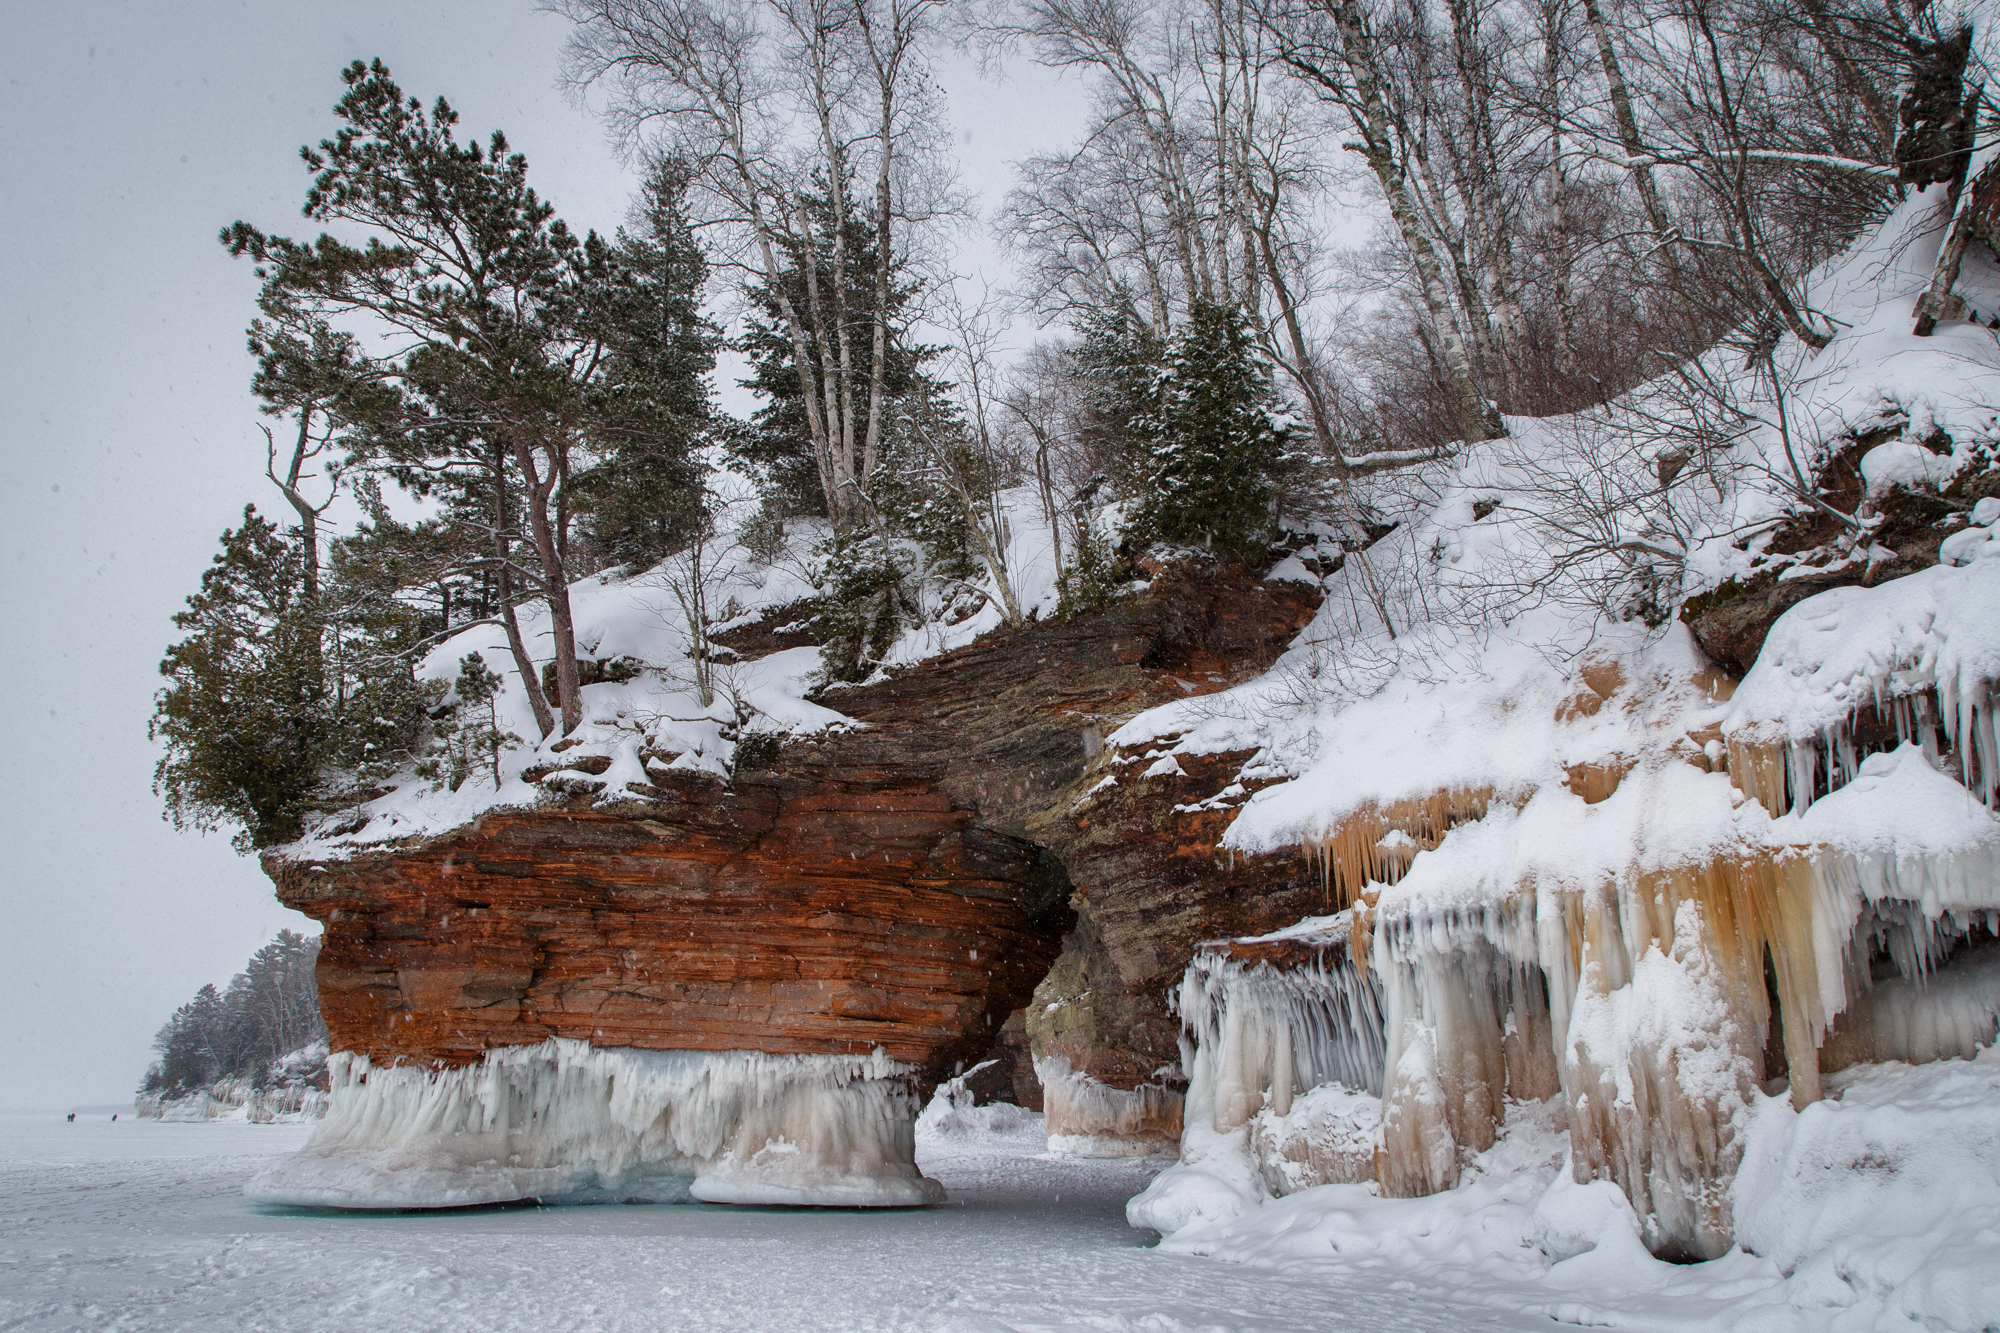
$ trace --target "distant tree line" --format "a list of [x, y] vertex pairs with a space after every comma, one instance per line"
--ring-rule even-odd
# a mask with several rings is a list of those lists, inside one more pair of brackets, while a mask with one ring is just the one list
[[242, 1079], [261, 1089], [278, 1073], [274, 1068], [282, 1058], [327, 1038], [327, 1031], [320, 1017], [314, 972], [321, 941], [286, 929], [259, 950], [222, 991], [208, 983], [174, 1013], [154, 1039], [157, 1060], [146, 1073], [139, 1092], [170, 1097], [188, 1095], [226, 1078]]

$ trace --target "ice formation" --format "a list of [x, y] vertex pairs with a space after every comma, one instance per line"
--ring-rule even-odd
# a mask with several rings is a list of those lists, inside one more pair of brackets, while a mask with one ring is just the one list
[[[1395, 514], [1403, 526], [1330, 578], [1320, 616], [1263, 681], [1138, 716], [1107, 743], [1180, 755], [1255, 750], [1244, 772], [1264, 779], [1223, 839], [1237, 853], [1304, 851], [1342, 915], [1301, 925], [1345, 935], [1340, 967], [1274, 968], [1197, 956], [1181, 989], [1191, 1080], [1182, 1163], [1132, 1205], [1134, 1222], [1169, 1230], [1359, 1169], [1355, 1139], [1376, 1123], [1371, 1179], [1383, 1197], [1412, 1198], [1455, 1188], [1523, 1100], [1559, 1107], [1575, 1183], [1616, 1185], [1655, 1254], [1700, 1258], [1724, 1253], [1736, 1237], [1732, 1190], [1750, 1121], [1775, 1089], [1801, 1113], [1856, 1064], [1969, 1057], [2000, 1030], [2000, 540], [2000, 502], [1976, 507], [1930, 570], [1808, 597], [1776, 620], [1742, 682], [1720, 675], [1676, 621], [1655, 632], [1596, 603], [1508, 599], [1525, 579], [1556, 580], [1536, 517], [1538, 474], [1590, 464], [1577, 445], [1616, 421], [1510, 421], [1510, 438], [1474, 447], [1427, 478], [1428, 498]], [[1847, 331], [1823, 352], [1788, 346], [1815, 421], [1950, 434], [1954, 452], [1919, 459], [1928, 485], [1975, 465], [1994, 436], [2000, 358], [1984, 333], [1945, 344], [1908, 336], [1908, 305], [1927, 279], [1941, 195], [1917, 197], [1816, 281], [1818, 308], [1838, 311]], [[1783, 469], [1774, 431], [1742, 437], [1746, 482], [1713, 485], [1685, 566], [1698, 587], [1752, 574], [1752, 552], [1728, 534], [1781, 520], [1790, 502], [1755, 479]], [[1379, 1035], [1345, 1035], [1342, 1059], [1379, 1051], [1365, 1074], [1335, 1072], [1323, 1054], [1332, 1020], [1379, 1014]], [[1893, 449], [1868, 470], [1882, 485], [1906, 484]], [[1347, 1003], [1365, 977], [1380, 1010]]]
[[1744, 1161], [1731, 1190], [1739, 1239], [1747, 1249], [1767, 1258], [1801, 1290], [1792, 1303], [1824, 1311], [1878, 1299], [1897, 1316], [1876, 1326], [1981, 1329], [2000, 1323], [2000, 1270], [1994, 1265], [1994, 1237], [2000, 1216], [2000, 1049], [1977, 1057], [1918, 1066], [1888, 1063], [1855, 1069], [1828, 1080], [1834, 1097], [1796, 1112], [1781, 1100], [1761, 1099], [1746, 1126]]
[[164, 1097], [159, 1094], [141, 1094], [134, 1100], [137, 1117], [175, 1121], [198, 1121], [239, 1116], [251, 1123], [274, 1123], [279, 1121], [316, 1119], [324, 1115], [330, 1101], [328, 1093], [309, 1087], [254, 1088], [247, 1079], [231, 1078], [183, 1097]]
[[1263, 1187], [1276, 1198], [1328, 1183], [1357, 1183], [1373, 1180], [1381, 1129], [1381, 1098], [1338, 1083], [1326, 1083], [1298, 1096], [1286, 1113], [1268, 1105], [1249, 1122], [1248, 1148], [1258, 1167]]
[[968, 1077], [986, 1066], [982, 1065], [940, 1084], [915, 1122], [918, 1135], [937, 1137], [1009, 1134], [1038, 1127], [1036, 1114], [1014, 1103], [1002, 1101], [979, 1103], [968, 1086]]
[[1512, 1104], [1495, 1147], [1466, 1160], [1457, 1189], [1416, 1199], [1384, 1197], [1374, 1183], [1260, 1192], [1246, 1151], [1213, 1140], [1202, 1158], [1164, 1172], [1127, 1210], [1134, 1223], [1167, 1233], [1157, 1249], [1167, 1255], [1200, 1255], [1252, 1266], [1271, 1276], [1301, 1272], [1341, 1290], [1392, 1274], [1415, 1291], [1449, 1291], [1490, 1305], [1487, 1320], [1465, 1316], [1462, 1326], [1743, 1329], [1788, 1333], [2000, 1328], [2000, 1268], [1992, 1261], [2000, 1204], [2000, 1050], [1971, 1060], [1874, 1065], [1828, 1076], [1828, 1097], [1799, 1112], [1785, 1098], [1756, 1093], [1741, 1122], [1742, 1163], [1727, 1192], [1741, 1248], [1710, 1264], [1659, 1263], [1642, 1244], [1642, 1221], [1612, 1181], [1576, 1181], [1563, 1099]]
[[251, 1180], [246, 1193], [259, 1202], [367, 1209], [447, 1207], [531, 1198], [549, 1202], [626, 1200], [880, 1207], [940, 1202], [943, 1188], [920, 1173], [913, 1160], [916, 1101], [908, 1070], [885, 1057], [601, 1049], [579, 1041], [554, 1039], [538, 1045], [490, 1050], [480, 1063], [459, 1068], [373, 1067], [365, 1057], [334, 1054], [331, 1108], [305, 1147]]
[[1384, 1059], [1380, 993], [1376, 980], [1351, 962], [1345, 939], [1349, 913], [1309, 922], [1301, 937], [1326, 944], [1311, 965], [1283, 970], [1261, 961], [1248, 967], [1217, 950], [1198, 951], [1185, 973], [1177, 1005], [1191, 1040], [1187, 1115], [1205, 1115], [1219, 1132], [1234, 1129], [1268, 1106], [1279, 1118], [1288, 1115], [1295, 1095], [1331, 1082], [1380, 1095]]
[[1993, 698], [2000, 669], [2000, 559], [1981, 558], [1959, 567], [1944, 564], [1877, 587], [1840, 588], [1821, 593], [1784, 616], [1773, 626], [1762, 654], [1735, 694], [1725, 730], [1737, 783], [1775, 814], [1807, 807], [1817, 796], [1852, 781], [1866, 756], [1914, 740], [1934, 763], [1947, 751], [1962, 783], [1991, 807], [2000, 807], [2000, 739]]
[[1062, 1055], [1037, 1056], [1034, 1067], [1043, 1089], [1049, 1151], [1084, 1157], [1132, 1157], [1171, 1152], [1180, 1137], [1183, 1094], [1161, 1083], [1142, 1083], [1129, 1090], [1113, 1087], [1076, 1068]]
[[[1727, 1189], [1740, 1156], [1738, 1125], [1760, 1086], [1783, 1076], [1801, 1107], [1821, 1097], [1821, 1073], [1860, 1061], [1970, 1055], [1999, 1028], [2000, 821], [1912, 745], [1864, 760], [1853, 782], [1801, 814], [1775, 819], [1718, 775], [1673, 760], [1635, 767], [1606, 799], [1591, 804], [1560, 783], [1455, 828], [1412, 861], [1395, 886], [1369, 882], [1353, 909], [1297, 927], [1327, 944], [1319, 964], [1284, 970], [1203, 952], [1190, 964], [1179, 999], [1191, 1046], [1188, 1121], [1211, 1136], [1254, 1122], [1244, 1145], [1271, 1196], [1365, 1172], [1388, 1197], [1415, 1197], [1455, 1187], [1467, 1157], [1492, 1147], [1509, 1103], [1563, 1095], [1579, 1179], [1615, 1182], [1637, 1210], [1647, 1243], [1662, 1253], [1714, 1256], [1732, 1243]], [[1318, 1087], [1341, 1093], [1300, 1124], [1286, 1123], [1296, 1100]], [[1380, 1123], [1365, 1155], [1353, 1142], [1359, 1126]]]
[[1380, 985], [1348, 949], [1352, 912], [1343, 912], [1255, 942], [1303, 943], [1314, 955], [1303, 967], [1279, 968], [1264, 959], [1246, 963], [1214, 948], [1198, 952], [1183, 979], [1177, 1004], [1189, 1034], [1187, 1118], [1220, 1137], [1242, 1130], [1258, 1166], [1263, 1189], [1275, 1196], [1326, 1183], [1373, 1179], [1379, 1129], [1384, 1053]]

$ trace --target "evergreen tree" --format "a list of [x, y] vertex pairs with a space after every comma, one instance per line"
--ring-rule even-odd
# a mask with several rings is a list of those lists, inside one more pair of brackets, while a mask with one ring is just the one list
[[1241, 313], [1234, 308], [1197, 302], [1170, 342], [1163, 367], [1153, 376], [1145, 409], [1131, 421], [1138, 450], [1131, 486], [1137, 504], [1128, 530], [1135, 539], [1206, 549], [1228, 560], [1252, 560], [1264, 551], [1272, 528], [1273, 472], [1280, 462], [1285, 438], [1272, 421], [1273, 395], [1269, 366], [1257, 348]]
[[1148, 450], [1138, 433], [1138, 421], [1152, 408], [1154, 388], [1166, 350], [1157, 332], [1137, 314], [1129, 298], [1121, 291], [1118, 303], [1088, 313], [1077, 323], [1077, 338], [1064, 357], [1075, 392], [1077, 447], [1102, 468], [1106, 479], [1124, 487], [1145, 470], [1141, 462]]
[[157, 1035], [153, 1044], [159, 1058], [146, 1074], [140, 1091], [171, 1096], [184, 1095], [207, 1088], [223, 1078], [246, 1078], [255, 1086], [265, 1086], [281, 1058], [328, 1037], [319, 1012], [314, 970], [321, 941], [286, 929], [257, 952], [224, 990], [205, 984], [189, 1002], [179, 1007]]
[[160, 1059], [143, 1086], [144, 1091], [190, 1091], [213, 1083], [223, 1075], [228, 1038], [226, 1012], [221, 995], [213, 984], [205, 984], [189, 1002], [179, 1007], [154, 1040]]
[[[772, 284], [759, 282], [749, 290], [753, 311], [735, 348], [749, 359], [752, 374], [740, 384], [756, 393], [766, 404], [733, 433], [728, 450], [737, 463], [758, 478], [773, 507], [789, 515], [831, 515], [831, 502], [813, 449], [796, 352]], [[836, 307], [842, 318], [827, 321], [831, 327], [845, 324], [856, 347], [868, 346], [878, 239], [863, 218], [851, 211], [843, 226], [848, 275], [844, 288], [836, 280], [831, 244], [833, 228], [827, 190], [801, 192], [797, 206], [812, 219], [813, 250], [795, 243], [785, 255], [780, 281], [795, 309]], [[940, 349], [908, 339], [907, 307], [915, 291], [908, 283], [891, 283], [888, 306], [889, 325], [883, 379], [887, 424], [905, 412], [910, 395], [920, 392], [923, 367], [936, 358]], [[833, 349], [808, 345], [808, 355], [823, 361], [833, 360]]]
[[175, 826], [207, 830], [234, 824], [243, 850], [267, 847], [299, 837], [305, 816], [341, 783], [380, 775], [410, 758], [422, 743], [430, 697], [412, 675], [408, 645], [418, 632], [416, 613], [393, 598], [371, 599], [340, 578], [314, 598], [306, 594], [304, 546], [248, 507], [240, 527], [224, 532], [219, 553], [174, 623], [188, 635], [169, 649], [159, 668], [170, 683], [158, 693], [149, 734], [166, 748], [155, 772], [155, 785]]
[[708, 265], [685, 214], [686, 168], [670, 157], [652, 165], [635, 209], [635, 229], [619, 231], [610, 280], [593, 297], [608, 355], [600, 392], [605, 401], [606, 440], [599, 462], [577, 478], [578, 501], [598, 563], [648, 567], [693, 539], [702, 522], [702, 450], [714, 430], [709, 381], [721, 337], [700, 311]]
[[[348, 433], [370, 462], [399, 476], [451, 474], [467, 498], [486, 500], [501, 619], [544, 736], [558, 726], [514, 620], [515, 600], [532, 592], [549, 608], [564, 734], [581, 722], [570, 585], [574, 481], [592, 452], [646, 428], [633, 418], [635, 396], [608, 390], [614, 299], [622, 274], [617, 252], [594, 234], [575, 237], [527, 182], [527, 163], [497, 131], [485, 142], [456, 140], [457, 114], [442, 97], [429, 108], [404, 94], [380, 61], [343, 70], [347, 91], [335, 108], [344, 126], [302, 157], [315, 175], [303, 208], [308, 219], [360, 229], [361, 244], [326, 233], [309, 243], [271, 235], [238, 221], [221, 236], [230, 253], [256, 261], [265, 312], [300, 311], [357, 337], [386, 341], [387, 351], [349, 367], [355, 392], [342, 401], [361, 405], [363, 384], [373, 390]], [[532, 562], [515, 558], [517, 543], [532, 549]]]
[[188, 636], [170, 648], [159, 669], [169, 683], [158, 695], [149, 734], [166, 746], [154, 778], [174, 826], [208, 830], [234, 823], [242, 848], [259, 848], [296, 838], [335, 744], [336, 718], [322, 673], [320, 646], [322, 625], [315, 607], [304, 599], [304, 574], [299, 547], [248, 506], [241, 525], [224, 533], [218, 554], [174, 624]]
[[474, 772], [483, 769], [490, 776], [496, 791], [501, 787], [500, 754], [520, 744], [519, 736], [501, 729], [496, 699], [503, 678], [489, 669], [480, 654], [468, 652], [462, 660], [453, 688], [454, 703], [451, 730], [445, 745], [449, 767], [447, 786], [455, 792]]

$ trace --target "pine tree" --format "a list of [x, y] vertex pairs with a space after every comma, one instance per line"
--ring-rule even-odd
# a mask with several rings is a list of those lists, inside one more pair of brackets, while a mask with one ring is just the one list
[[1087, 313], [1077, 324], [1077, 341], [1067, 349], [1065, 360], [1077, 400], [1077, 444], [1085, 455], [1102, 461], [1107, 479], [1125, 487], [1141, 468], [1146, 447], [1137, 434], [1137, 422], [1152, 407], [1154, 387], [1166, 349], [1157, 331], [1138, 316], [1128, 297], [1113, 305]]
[[489, 669], [480, 654], [468, 653], [461, 661], [453, 690], [455, 698], [455, 726], [448, 744], [452, 766], [447, 785], [456, 791], [477, 767], [487, 770], [496, 791], [501, 787], [500, 755], [520, 744], [519, 736], [501, 729], [496, 698], [503, 678]]
[[158, 695], [149, 734], [166, 746], [155, 772], [155, 785], [175, 826], [207, 830], [234, 823], [244, 849], [269, 846], [296, 837], [336, 745], [337, 720], [321, 669], [321, 620], [305, 597], [300, 548], [251, 507], [245, 508], [242, 525], [224, 533], [218, 554], [174, 624], [188, 636], [170, 648], [159, 668], [169, 683]]
[[170, 683], [158, 693], [149, 735], [164, 745], [154, 784], [175, 827], [209, 830], [234, 825], [238, 847], [249, 851], [292, 840], [301, 834], [305, 817], [340, 784], [383, 775], [412, 757], [423, 742], [431, 693], [411, 675], [418, 614], [393, 596], [378, 597], [348, 580], [336, 545], [335, 579], [315, 596], [307, 595], [304, 542], [282, 532], [248, 505], [241, 526], [223, 533], [220, 551], [174, 624], [188, 634], [169, 649], [159, 668]]
[[256, 1087], [266, 1086], [281, 1058], [328, 1038], [319, 1010], [314, 971], [321, 941], [286, 929], [257, 951], [224, 990], [205, 984], [188, 1003], [179, 1007], [157, 1034], [153, 1045], [159, 1058], [145, 1076], [140, 1091], [175, 1096], [203, 1090], [223, 1078], [246, 1078]]
[[1273, 392], [1269, 367], [1254, 343], [1242, 314], [1234, 308], [1198, 303], [1171, 340], [1163, 366], [1153, 378], [1146, 409], [1135, 417], [1132, 429], [1139, 448], [1132, 487], [1137, 503], [1129, 531], [1135, 539], [1203, 549], [1229, 560], [1253, 560], [1264, 550], [1272, 529], [1272, 473], [1283, 451], [1283, 436], [1272, 420]]
[[598, 562], [644, 568], [686, 545], [702, 526], [702, 450], [715, 432], [709, 382], [721, 336], [700, 310], [708, 265], [685, 214], [686, 170], [676, 159], [655, 162], [642, 188], [631, 231], [620, 230], [609, 280], [592, 296], [608, 359], [599, 390], [607, 428], [601, 459], [576, 481], [578, 506]]
[[[794, 345], [782, 317], [777, 292], [761, 282], [750, 289], [753, 312], [734, 348], [748, 358], [752, 374], [740, 384], [760, 396], [766, 405], [735, 431], [728, 450], [741, 468], [757, 476], [773, 507], [792, 515], [830, 515], [833, 508], [812, 443]], [[780, 280], [794, 308], [839, 305], [852, 337], [866, 346], [874, 298], [872, 274], [876, 264], [877, 240], [864, 219], [851, 211], [843, 226], [848, 283], [839, 291], [833, 267], [831, 206], [824, 187], [814, 192], [801, 191], [798, 207], [812, 219], [817, 248], [809, 253], [800, 245], [787, 252]], [[888, 423], [893, 423], [920, 387], [921, 372], [941, 349], [909, 340], [907, 307], [915, 292], [908, 283], [896, 282], [889, 289], [889, 322], [883, 380]], [[832, 361], [832, 348], [808, 347], [809, 355]]]
[[[327, 233], [308, 243], [268, 234], [239, 221], [221, 233], [229, 252], [256, 261], [265, 311], [296, 311], [388, 349], [348, 367], [356, 393], [335, 399], [355, 410], [347, 433], [369, 463], [402, 478], [421, 472], [491, 506], [487, 522], [500, 609], [526, 690], [544, 736], [558, 726], [514, 620], [515, 602], [532, 590], [549, 608], [565, 734], [582, 721], [571, 603], [571, 485], [590, 451], [633, 431], [629, 396], [606, 391], [609, 291], [619, 282], [618, 255], [594, 233], [578, 239], [527, 182], [527, 162], [496, 130], [485, 143], [456, 140], [458, 115], [442, 97], [429, 108], [403, 92], [379, 60], [344, 69], [338, 133], [301, 155], [315, 175], [303, 208], [309, 220], [358, 228], [361, 244]], [[516, 559], [517, 544], [532, 550], [532, 561]]]

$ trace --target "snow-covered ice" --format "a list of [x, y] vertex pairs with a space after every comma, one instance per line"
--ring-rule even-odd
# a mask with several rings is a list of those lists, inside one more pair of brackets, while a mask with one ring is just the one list
[[1493, 1308], [1495, 1318], [1538, 1314], [1547, 1323], [1596, 1327], [1878, 1333], [1894, 1330], [1983, 1330], [2000, 1326], [2000, 1054], [1976, 1059], [1858, 1067], [1828, 1077], [1828, 1098], [1796, 1112], [1782, 1096], [1756, 1096], [1733, 1194], [1739, 1245], [1711, 1262], [1680, 1266], [1655, 1259], [1641, 1242], [1641, 1220], [1611, 1181], [1575, 1182], [1560, 1100], [1510, 1103], [1500, 1140], [1468, 1163], [1456, 1188], [1421, 1198], [1382, 1198], [1373, 1184], [1332, 1184], [1263, 1200], [1241, 1128], [1225, 1136], [1191, 1123], [1187, 1162], [1161, 1175], [1128, 1209], [1135, 1224], [1169, 1228], [1166, 1252], [1224, 1258], [1288, 1277], [1317, 1272], [1327, 1282], [1377, 1281], [1396, 1273]]
[[1382, 1199], [1367, 1185], [1321, 1185], [1257, 1207], [1246, 1155], [1218, 1150], [1247, 1177], [1211, 1191], [1216, 1207], [1161, 1244], [1127, 1226], [1125, 1204], [1158, 1170], [1157, 1161], [1060, 1159], [1045, 1152], [1041, 1117], [1009, 1108], [931, 1107], [918, 1123], [918, 1164], [951, 1191], [942, 1208], [804, 1211], [687, 1205], [520, 1206], [370, 1214], [253, 1205], [241, 1192], [248, 1177], [306, 1140], [307, 1126], [16, 1115], [0, 1117], [0, 1329], [436, 1330], [910, 1330], [925, 1333], [1157, 1333], [1590, 1327], [1697, 1330], [1973, 1330], [2000, 1319], [2000, 1062], [1990, 1058], [1917, 1067], [1887, 1065], [1831, 1076], [1832, 1099], [1796, 1113], [1780, 1098], [1759, 1098], [1735, 1194], [1744, 1237], [1759, 1250], [1685, 1268], [1647, 1255], [1631, 1208], [1610, 1182], [1571, 1183], [1555, 1106], [1514, 1103], [1500, 1142], [1472, 1161], [1459, 1188], [1421, 1199]]
[[245, 1180], [308, 1136], [306, 1126], [87, 1119], [72, 1125], [56, 1115], [0, 1117], [0, 1328], [23, 1331], [93, 1329], [338, 1330], [652, 1330], [699, 1331], [910, 1330], [920, 1333], [1031, 1333], [1079, 1329], [1158, 1333], [1204, 1330], [1460, 1330], [1468, 1327], [1547, 1328], [1547, 1320], [1461, 1301], [1403, 1273], [1344, 1278], [1311, 1266], [1283, 1274], [1157, 1251], [1124, 1221], [1124, 1201], [1143, 1186], [1158, 1163], [1060, 1160], [1045, 1154], [1040, 1116], [970, 1115], [918, 1133], [918, 1163], [951, 1190], [944, 1206], [921, 1210], [772, 1210], [702, 1205], [477, 1208], [447, 1212], [359, 1214], [253, 1205], [242, 1196]]

